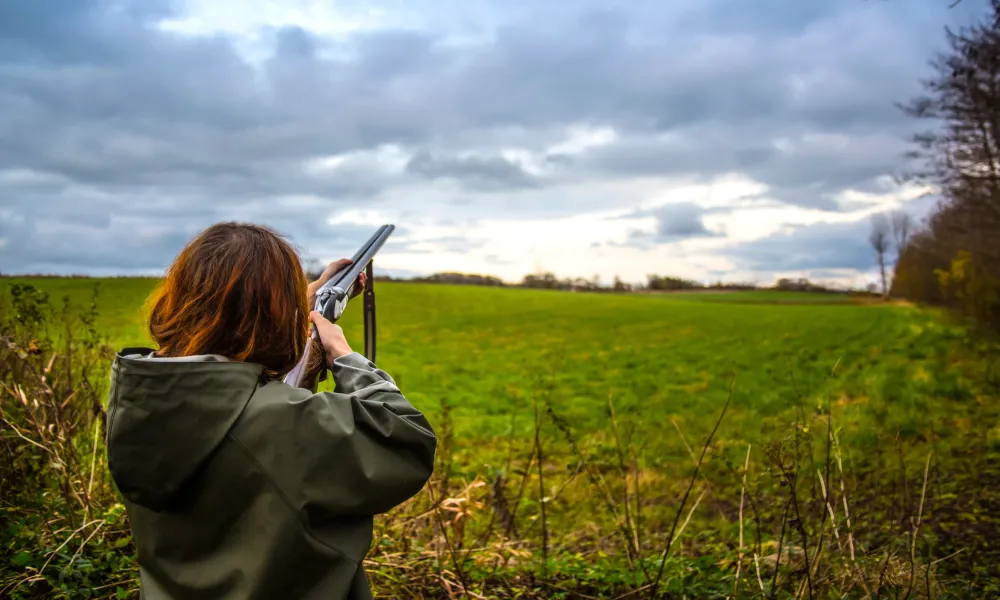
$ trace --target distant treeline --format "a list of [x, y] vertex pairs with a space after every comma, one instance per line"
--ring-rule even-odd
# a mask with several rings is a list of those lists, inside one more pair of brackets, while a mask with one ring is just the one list
[[[832, 293], [846, 293], [846, 290], [828, 288], [805, 279], [781, 279], [773, 286], [762, 286], [752, 283], [729, 283], [717, 282], [708, 284], [672, 276], [648, 275], [646, 283], [638, 285], [624, 282], [617, 275], [609, 285], [602, 285], [597, 277], [589, 279], [580, 277], [560, 279], [551, 273], [525, 275], [521, 282], [510, 284], [495, 276], [454, 272], [444, 272], [420, 277], [397, 278], [387, 275], [376, 275], [376, 281], [415, 283], [431, 283], [496, 287], [548, 289], [554, 290], [623, 293], [649, 291], [736, 290], [775, 289], [793, 291], [806, 291]], [[0, 273], [0, 278], [20, 278], [27, 279], [50, 278], [91, 279], [90, 275], [10, 274]], [[311, 280], [317, 279], [322, 272], [311, 265], [306, 270], [306, 277]], [[142, 278], [159, 279], [155, 276], [114, 275], [101, 278]]]
[[937, 75], [924, 83], [925, 95], [916, 98], [903, 108], [912, 117], [932, 120], [937, 129], [914, 137], [917, 149], [910, 156], [923, 160], [923, 169], [912, 177], [935, 186], [940, 197], [939, 205], [923, 226], [905, 244], [901, 244], [890, 294], [917, 301], [949, 307], [995, 330], [1000, 330], [1000, 58], [1000, 0], [991, 0], [987, 17], [981, 24], [955, 32], [947, 31], [948, 50], [938, 56], [934, 64]]
[[789, 291], [802, 291], [826, 293], [849, 293], [849, 290], [829, 288], [812, 282], [804, 278], [794, 279], [782, 278], [773, 286], [762, 286], [752, 283], [728, 283], [718, 282], [706, 284], [693, 280], [653, 274], [648, 275], [646, 283], [637, 285], [624, 282], [617, 275], [609, 285], [601, 285], [597, 276], [589, 279], [579, 277], [560, 279], [552, 273], [534, 274], [525, 275], [519, 283], [508, 283], [494, 276], [451, 272], [445, 272], [422, 277], [400, 279], [387, 276], [377, 276], [375, 280], [417, 283], [435, 283], [482, 286], [544, 289], [566, 291], [576, 291], [614, 293], [623, 293], [657, 291], [704, 291], [773, 289]]
[[503, 287], [505, 284], [502, 280], [494, 276], [474, 274], [466, 274], [450, 272], [439, 273], [424, 277], [415, 278], [411, 281], [435, 283], [444, 283], [470, 285]]

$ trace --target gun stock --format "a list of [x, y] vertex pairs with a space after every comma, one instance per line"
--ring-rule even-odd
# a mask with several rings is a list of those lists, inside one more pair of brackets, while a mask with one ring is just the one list
[[294, 387], [307, 389], [313, 392], [317, 390], [319, 381], [325, 378], [326, 367], [325, 362], [325, 354], [319, 339], [310, 334], [309, 340], [306, 344], [301, 359], [284, 378], [284, 382]]

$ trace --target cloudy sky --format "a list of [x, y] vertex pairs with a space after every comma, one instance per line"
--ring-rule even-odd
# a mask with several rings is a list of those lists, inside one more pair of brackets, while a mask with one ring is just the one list
[[215, 221], [240, 220], [270, 225], [291, 238], [309, 259], [346, 257], [384, 221], [398, 229], [375, 263], [383, 272], [402, 275], [449, 270], [493, 274], [513, 282], [529, 271], [642, 282], [650, 272], [710, 280], [770, 282], [784, 275], [862, 284], [872, 273], [873, 258], [866, 244], [868, 217], [874, 211], [903, 207], [920, 217], [934, 202], [922, 190], [895, 184], [912, 131], [921, 128], [893, 105], [918, 93], [931, 56], [943, 45], [943, 26], [968, 23], [982, 13], [983, 0], [968, 0], [949, 10], [950, 0], [270, 0], [3, 0], [0, 4], [0, 273], [154, 274], [161, 272], [192, 234]]

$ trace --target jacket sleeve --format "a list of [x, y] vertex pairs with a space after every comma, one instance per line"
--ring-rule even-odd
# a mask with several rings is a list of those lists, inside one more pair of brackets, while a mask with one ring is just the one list
[[293, 401], [303, 403], [296, 426], [299, 440], [293, 444], [297, 448], [296, 467], [301, 506], [309, 520], [343, 516], [369, 516], [386, 512], [419, 492], [432, 474], [437, 438], [427, 419], [401, 394], [392, 377], [356, 352], [335, 360], [332, 371], [336, 384], [334, 392], [321, 392]]

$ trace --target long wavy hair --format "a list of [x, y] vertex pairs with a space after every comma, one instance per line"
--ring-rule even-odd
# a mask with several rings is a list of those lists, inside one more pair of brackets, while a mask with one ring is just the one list
[[211, 226], [194, 237], [174, 260], [161, 283], [149, 298], [148, 332], [158, 346], [157, 355], [171, 357], [205, 354], [218, 354], [233, 360], [261, 364], [268, 376], [281, 376], [291, 370], [301, 357], [308, 335], [307, 282], [298, 254], [289, 242], [269, 228], [246, 223], [226, 222]]

